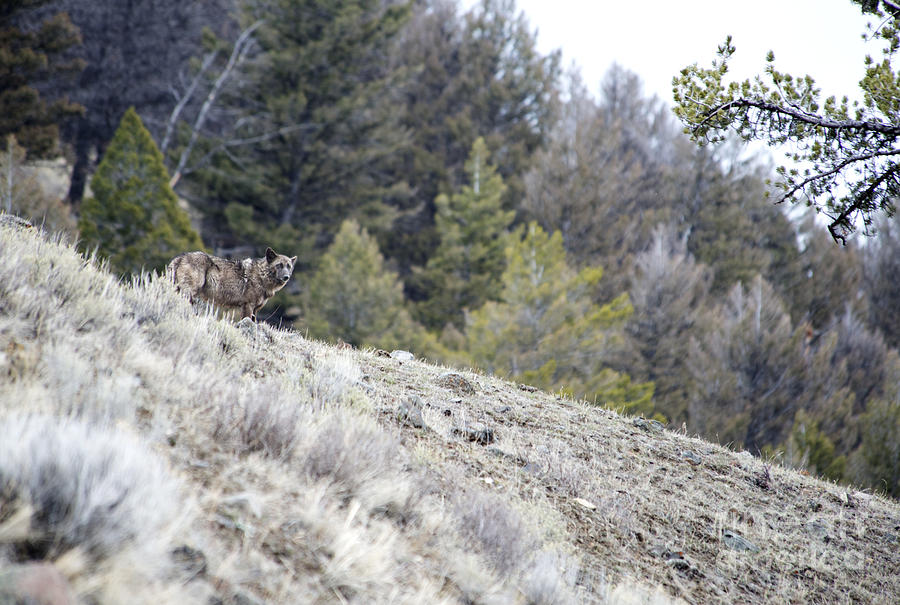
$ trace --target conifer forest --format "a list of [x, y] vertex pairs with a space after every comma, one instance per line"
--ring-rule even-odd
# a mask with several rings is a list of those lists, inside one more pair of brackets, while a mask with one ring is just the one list
[[[612, 64], [601, 82], [586, 82], [555, 53], [538, 52], [535, 28], [510, 0], [481, 0], [466, 10], [457, 0], [13, 0], [0, 3], [0, 125], [3, 210], [74, 237], [83, 253], [99, 255], [122, 278], [163, 269], [172, 256], [194, 249], [236, 259], [262, 256], [267, 247], [297, 259], [292, 280], [259, 312], [259, 320], [329, 342], [389, 351], [400, 349], [444, 365], [473, 369], [639, 417], [833, 481], [900, 497], [900, 221], [892, 212], [900, 188], [898, 78], [889, 61], [900, 44], [894, 3], [855, 2], [883, 19], [884, 61], [859, 66], [866, 100], [860, 108], [814, 97], [812, 84], [770, 68], [772, 83], [723, 84], [723, 71], [701, 65], [730, 57], [730, 42], [673, 78], [673, 99], [646, 96], [641, 79], [624, 65]], [[807, 140], [809, 174], [796, 173], [776, 149], [768, 155], [746, 141]], [[49, 194], [33, 164], [64, 165], [65, 188]], [[859, 167], [840, 194], [829, 175]]]

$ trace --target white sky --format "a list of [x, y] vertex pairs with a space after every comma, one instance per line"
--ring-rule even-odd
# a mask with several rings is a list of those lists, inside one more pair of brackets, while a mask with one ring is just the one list
[[[736, 50], [729, 71], [735, 79], [744, 79], [763, 72], [767, 50], [774, 50], [776, 69], [796, 76], [808, 74], [813, 76], [825, 95], [852, 95], [863, 75], [863, 59], [867, 53], [877, 59], [881, 56], [878, 42], [866, 43], [861, 39], [866, 23], [875, 19], [860, 14], [859, 8], [848, 0], [757, 0], [750, 2], [715, 0], [517, 0], [517, 8], [525, 12], [532, 30], [538, 29], [538, 49], [545, 53], [557, 48], [563, 50], [563, 66], [567, 67], [574, 61], [580, 68], [587, 88], [596, 94], [604, 74], [613, 61], [642, 77], [646, 94], [655, 94], [671, 106], [671, 79], [684, 67], [695, 62], [707, 68], [715, 57], [717, 46], [731, 33]], [[472, 7], [478, 0], [462, 0], [463, 8]]]

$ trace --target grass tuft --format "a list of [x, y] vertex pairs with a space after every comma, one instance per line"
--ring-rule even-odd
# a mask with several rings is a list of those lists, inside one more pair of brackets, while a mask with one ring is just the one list
[[158, 458], [141, 443], [126, 433], [112, 431], [80, 421], [38, 416], [13, 416], [0, 419], [0, 482], [8, 499], [2, 506], [8, 506], [17, 500], [32, 511], [30, 530], [26, 539], [13, 544], [16, 554], [30, 558], [52, 559], [73, 548], [78, 548], [97, 560], [112, 556], [130, 544], [154, 544], [158, 535], [177, 518], [179, 497], [177, 485]]

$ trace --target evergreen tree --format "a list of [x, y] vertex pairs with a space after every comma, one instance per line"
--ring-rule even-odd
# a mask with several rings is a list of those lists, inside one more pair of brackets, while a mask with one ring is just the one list
[[811, 75], [799, 77], [777, 71], [773, 52], [769, 52], [764, 76], [739, 82], [725, 83], [724, 78], [735, 50], [729, 35], [718, 50], [718, 57], [709, 68], [700, 68], [696, 63], [685, 68], [673, 79], [675, 110], [693, 139], [701, 144], [723, 140], [727, 130], [734, 130], [744, 141], [759, 140], [776, 147], [792, 141], [792, 160], [804, 162], [808, 168], [779, 167], [781, 199], [812, 205], [830, 219], [829, 229], [834, 239], [846, 243], [846, 236], [862, 224], [867, 229], [881, 213], [892, 214], [900, 188], [896, 158], [900, 139], [897, 100], [900, 96], [900, 79], [892, 63], [900, 46], [900, 8], [897, 3], [874, 0], [852, 0], [866, 13], [876, 14], [879, 20], [877, 27], [872, 26], [869, 38], [883, 44], [881, 62], [865, 57], [865, 74], [859, 84], [863, 94], [863, 103], [851, 105], [847, 97], [821, 99], [821, 92]]
[[419, 315], [425, 325], [438, 330], [450, 321], [461, 329], [464, 325], [464, 311], [477, 309], [487, 300], [499, 297], [500, 277], [504, 267], [504, 236], [514, 217], [514, 212], [502, 210], [501, 200], [505, 187], [494, 166], [488, 163], [488, 151], [483, 139], [479, 137], [475, 142], [466, 165], [469, 182], [458, 194], [439, 196], [435, 202], [437, 213], [435, 218], [440, 244], [424, 269], [416, 274], [420, 282], [419, 289], [427, 292], [428, 298], [419, 305]]
[[247, 242], [264, 245], [290, 242], [290, 248], [311, 264], [331, 241], [344, 219], [353, 218], [371, 233], [387, 232], [408, 189], [394, 166], [408, 134], [398, 126], [399, 104], [394, 97], [396, 75], [386, 60], [389, 43], [407, 19], [407, 6], [378, 0], [261, 0], [246, 4], [245, 20], [263, 23], [254, 33], [260, 52], [246, 60], [239, 87], [223, 96], [223, 104], [240, 125], [230, 140], [209, 140], [211, 165], [194, 175], [195, 187], [214, 228], [222, 234], [217, 246], [228, 247]]
[[689, 426], [706, 437], [734, 443], [756, 453], [766, 446], [777, 446], [786, 443], [797, 411], [804, 410], [814, 419], [834, 427], [847, 421], [851, 413], [853, 397], [847, 386], [845, 370], [831, 364], [836, 339], [829, 339], [815, 346], [809, 339], [806, 324], [794, 328], [781, 300], [765, 280], [758, 276], [746, 287], [739, 283], [734, 286], [723, 304], [704, 318], [705, 331], [692, 339], [688, 365], [691, 376], [691, 390], [688, 409]]
[[809, 322], [815, 331], [825, 330], [840, 320], [849, 305], [855, 314], [865, 313], [866, 298], [859, 295], [864, 288], [863, 279], [863, 254], [859, 246], [851, 241], [842, 247], [829, 238], [820, 236], [821, 226], [815, 224], [814, 215], [804, 218], [798, 229], [803, 246], [799, 249], [798, 270], [793, 274], [784, 276], [776, 285], [788, 304], [795, 322]]
[[35, 85], [66, 73], [76, 72], [83, 67], [83, 62], [64, 59], [62, 55], [66, 49], [80, 42], [78, 30], [70, 21], [68, 15], [56, 9], [57, 14], [47, 17], [26, 28], [17, 21], [29, 9], [48, 4], [48, 0], [7, 0], [0, 3], [0, 141], [7, 141], [7, 135], [14, 135], [19, 143], [34, 157], [46, 157], [57, 152], [60, 121], [66, 117], [80, 113], [83, 108], [63, 98], [51, 103], [42, 98]]
[[843, 455], [837, 455], [834, 444], [830, 438], [819, 429], [817, 422], [801, 409], [796, 416], [788, 447], [787, 463], [792, 466], [805, 469], [816, 475], [822, 476], [834, 481], [844, 478], [847, 465], [847, 457]]
[[526, 195], [522, 205], [523, 214], [538, 221], [546, 230], [561, 230], [567, 252], [580, 264], [602, 264], [611, 274], [604, 287], [608, 295], [626, 288], [636, 257], [649, 246], [657, 223], [671, 224], [687, 234], [688, 251], [698, 261], [714, 269], [713, 293], [724, 294], [737, 281], [749, 282], [758, 272], [777, 282], [799, 271], [793, 226], [779, 209], [767, 203], [764, 196], [765, 167], [756, 159], [742, 159], [743, 151], [736, 145], [726, 145], [713, 149], [695, 149], [685, 143], [667, 109], [658, 99], [642, 97], [640, 78], [615, 65], [604, 78], [599, 101], [589, 95], [576, 75], [571, 80], [558, 120], [553, 126], [547, 148], [538, 153], [533, 167], [526, 177]]
[[854, 477], [895, 498], [900, 497], [900, 428], [900, 395], [898, 391], [896, 373], [889, 393], [885, 398], [872, 400], [862, 419], [862, 444], [851, 460], [851, 467], [855, 472]]
[[171, 91], [179, 89], [179, 74], [193, 55], [199, 53], [202, 29], [208, 27], [218, 33], [229, 23], [235, 0], [186, 1], [182, 0], [54, 0], [21, 15], [22, 27], [30, 29], [53, 14], [64, 12], [81, 33], [81, 40], [66, 51], [65, 57], [80, 62], [85, 68], [73, 79], [56, 78], [41, 84], [40, 89], [56, 97], [68, 97], [85, 108], [82, 116], [67, 122], [62, 131], [62, 139], [71, 145], [74, 161], [68, 199], [75, 206], [81, 203], [85, 186], [94, 166], [93, 157], [101, 157], [128, 107], [134, 106], [154, 135], [160, 134], [174, 103]]
[[659, 225], [655, 230], [651, 245], [635, 258], [635, 270], [629, 291], [634, 310], [624, 326], [632, 353], [618, 369], [629, 368], [636, 378], [654, 382], [654, 408], [673, 422], [679, 424], [687, 420], [687, 403], [690, 379], [687, 366], [690, 337], [697, 332], [701, 311], [706, 302], [713, 274], [709, 268], [696, 262], [686, 249], [686, 236], [678, 237], [672, 228]]
[[628, 376], [610, 370], [606, 361], [623, 342], [622, 327], [632, 310], [626, 293], [605, 305], [596, 305], [591, 297], [602, 275], [601, 268], [589, 268], [576, 272], [567, 263], [560, 232], [547, 235], [535, 222], [517, 231], [512, 242], [506, 249], [507, 266], [502, 276], [502, 289], [499, 302], [488, 302], [480, 309], [468, 314], [466, 335], [472, 360], [485, 370], [551, 390], [562, 389], [574, 396], [634, 412], [650, 412], [653, 387], [651, 383], [634, 384]]
[[108, 259], [113, 270], [122, 274], [137, 273], [143, 270], [161, 270], [172, 257], [183, 252], [202, 248], [203, 244], [169, 185], [169, 178], [164, 166], [162, 156], [135, 110], [131, 107], [123, 117], [91, 182], [94, 197], [84, 200], [78, 225], [81, 235], [81, 244], [84, 249], [96, 249], [101, 256]]
[[670, 222], [684, 194], [684, 186], [674, 177], [687, 171], [690, 154], [676, 154], [677, 132], [667, 110], [658, 99], [643, 98], [640, 78], [614, 65], [604, 77], [599, 100], [588, 92], [577, 73], [571, 75], [566, 92], [567, 100], [560, 107], [558, 120], [551, 125], [548, 146], [539, 152], [526, 180], [526, 195], [522, 205], [524, 211], [548, 230], [561, 230], [568, 255], [578, 263], [601, 264], [609, 270], [623, 266], [629, 255], [637, 254], [648, 245], [652, 229], [660, 222]]
[[900, 273], [900, 217], [895, 216], [890, 219], [883, 219], [877, 222], [878, 234], [865, 250], [864, 259], [864, 277], [863, 284], [868, 300], [868, 322], [872, 329], [880, 332], [888, 345], [896, 349], [900, 349], [900, 316], [897, 312], [897, 302], [900, 298], [900, 281], [897, 277]]
[[388, 349], [399, 348], [412, 350], [419, 354], [431, 354], [425, 342], [433, 342], [412, 319], [404, 304], [403, 287], [396, 274], [386, 268], [376, 240], [354, 220], [345, 220], [326, 252], [320, 258], [319, 267], [309, 281], [304, 297], [305, 320], [311, 336], [335, 341], [342, 340], [355, 346], [370, 346]]
[[[512, 0], [480, 0], [464, 16], [459, 14], [456, 0], [426, 0], [416, 3], [409, 26], [405, 27], [392, 52], [393, 63], [414, 75], [402, 87], [404, 110], [402, 124], [412, 134], [411, 146], [403, 157], [402, 173], [414, 190], [407, 207], [419, 211], [402, 216], [390, 235], [387, 253], [404, 268], [412, 265], [423, 266], [438, 243], [440, 235], [434, 228], [435, 201], [440, 194], [458, 190], [470, 179], [464, 164], [477, 137], [483, 137], [507, 189], [502, 200], [507, 210], [519, 204], [524, 190], [522, 179], [534, 159], [535, 152], [543, 146], [557, 103], [560, 53], [556, 52], [543, 56], [536, 49], [536, 35]], [[419, 301], [424, 295], [407, 284], [411, 296]]]

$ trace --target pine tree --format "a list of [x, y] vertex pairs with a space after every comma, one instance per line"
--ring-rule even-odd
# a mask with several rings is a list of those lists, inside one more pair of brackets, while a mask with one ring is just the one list
[[692, 339], [688, 363], [691, 377], [687, 425], [705, 436], [736, 444], [756, 453], [765, 446], [779, 446], [787, 442], [797, 410], [805, 410], [815, 420], [831, 427], [845, 424], [851, 413], [853, 397], [847, 384], [846, 370], [831, 363], [836, 339], [827, 339], [819, 343], [810, 342], [807, 324], [794, 327], [782, 301], [766, 281], [758, 276], [746, 287], [739, 283], [734, 286], [725, 301], [703, 319], [705, 330]]
[[729, 64], [736, 50], [729, 35], [718, 49], [718, 57], [707, 69], [695, 64], [686, 67], [673, 80], [674, 112], [685, 123], [685, 130], [699, 145], [723, 141], [730, 129], [745, 141], [758, 140], [777, 147], [792, 142], [790, 158], [803, 167], [780, 166], [777, 187], [783, 190], [778, 199], [812, 206], [831, 220], [828, 229], [835, 240], [841, 242], [861, 224], [868, 233], [875, 219], [882, 214], [892, 215], [900, 187], [897, 160], [900, 126], [897, 111], [897, 99], [900, 95], [900, 77], [892, 63], [900, 47], [900, 7], [894, 1], [852, 0], [866, 13], [877, 15], [879, 24], [869, 28], [868, 39], [881, 42], [883, 56], [880, 62], [866, 56], [864, 76], [859, 82], [864, 102], [851, 104], [847, 97], [821, 99], [821, 90], [810, 75], [796, 76], [776, 70], [774, 53], [769, 52], [763, 75], [740, 82], [726, 82]]
[[438, 243], [440, 235], [434, 230], [435, 200], [441, 194], [457, 190], [470, 179], [465, 165], [474, 141], [481, 135], [506, 186], [503, 203], [507, 210], [519, 204], [524, 192], [522, 178], [534, 160], [535, 152], [542, 147], [557, 103], [560, 52], [543, 55], [537, 51], [536, 34], [512, 0], [480, 0], [465, 14], [460, 14], [456, 0], [426, 0], [415, 2], [410, 24], [402, 31], [392, 53], [392, 61], [415, 76], [404, 83], [402, 126], [411, 133], [411, 145], [405, 154], [402, 174], [414, 190], [407, 207], [421, 210], [398, 221], [388, 238], [387, 254], [402, 266], [423, 265]]
[[503, 211], [501, 199], [505, 189], [502, 179], [488, 160], [488, 151], [483, 139], [478, 137], [473, 146], [465, 168], [470, 181], [458, 194], [439, 196], [435, 202], [437, 213], [435, 218], [440, 244], [424, 269], [418, 272], [419, 288], [428, 293], [428, 299], [419, 304], [419, 316], [425, 325], [438, 330], [449, 321], [461, 330], [464, 325], [464, 311], [478, 309], [485, 301], [499, 297], [500, 279], [504, 266], [504, 236], [514, 217], [514, 211]]
[[792, 466], [805, 469], [814, 474], [836, 481], [843, 478], [847, 468], [847, 457], [836, 453], [834, 443], [819, 427], [817, 422], [803, 410], [799, 410], [796, 415], [788, 447], [788, 456], [786, 462]]
[[467, 316], [467, 333], [468, 349], [475, 363], [486, 370], [550, 390], [562, 389], [571, 395], [635, 412], [649, 412], [653, 385], [649, 383], [633, 384], [628, 376], [617, 373], [607, 367], [606, 360], [622, 342], [622, 327], [632, 310], [626, 293], [603, 306], [592, 302], [592, 294], [602, 276], [601, 268], [591, 268], [575, 271], [567, 263], [560, 232], [547, 235], [535, 222], [517, 231], [512, 242], [506, 249], [507, 266], [502, 276], [502, 289], [499, 302], [490, 302]]
[[872, 400], [862, 419], [862, 442], [860, 448], [851, 459], [851, 467], [855, 473], [856, 478], [893, 497], [900, 497], [900, 427], [900, 394], [897, 387], [897, 378], [895, 373], [890, 393], [885, 398]]
[[[368, 0], [262, 0], [245, 4], [245, 20], [263, 23], [253, 34], [259, 50], [245, 62], [239, 87], [223, 95], [223, 106], [241, 125], [228, 140], [207, 140], [211, 164], [208, 169], [195, 172], [193, 181], [206, 201], [204, 211], [220, 226], [223, 246], [249, 242], [271, 246], [274, 236], [292, 242], [289, 247], [310, 263], [328, 246], [344, 219], [353, 218], [371, 233], [384, 233], [390, 228], [400, 201], [409, 193], [399, 170], [395, 169], [399, 151], [406, 143], [407, 133], [397, 125], [400, 111], [396, 97], [396, 74], [385, 59], [389, 44], [408, 16], [408, 7], [397, 3]], [[243, 219], [252, 215], [252, 227]]]
[[341, 340], [356, 346], [373, 346], [387, 349], [398, 348], [413, 350], [418, 354], [432, 353], [424, 341], [433, 342], [412, 319], [404, 304], [403, 287], [396, 274], [386, 268], [376, 240], [354, 220], [345, 220], [333, 242], [320, 259], [319, 267], [309, 281], [304, 296], [305, 319], [310, 335], [334, 341]]
[[78, 226], [81, 234], [81, 246], [86, 249], [96, 248], [100, 255], [108, 259], [113, 270], [122, 274], [137, 273], [143, 270], [161, 270], [175, 254], [204, 247], [200, 237], [192, 227], [186, 212], [178, 206], [177, 198], [169, 185], [169, 178], [164, 166], [162, 156], [135, 110], [131, 108], [124, 115], [91, 182], [94, 197], [84, 201]]
[[172, 92], [178, 88], [182, 73], [191, 57], [200, 51], [201, 31], [207, 27], [217, 32], [230, 27], [231, 13], [235, 5], [234, 0], [205, 0], [201, 2], [177, 0], [130, 1], [112, 0], [55, 0], [25, 13], [22, 18], [23, 26], [30, 29], [53, 13], [65, 13], [81, 33], [81, 40], [67, 51], [65, 56], [76, 58], [85, 68], [72, 79], [53, 78], [40, 87], [56, 97], [67, 97], [85, 108], [80, 118], [69, 121], [62, 130], [62, 137], [70, 146], [74, 159], [68, 199], [75, 206], [80, 205], [88, 178], [95, 167], [94, 154], [101, 156], [126, 110], [134, 106], [157, 141], [162, 140], [161, 131], [174, 104]]
[[667, 110], [658, 99], [643, 99], [638, 76], [614, 65], [605, 76], [599, 101], [589, 93], [576, 73], [569, 79], [566, 92], [567, 100], [561, 106], [558, 119], [550, 129], [548, 145], [537, 153], [532, 168], [525, 177], [526, 187], [521, 209], [548, 231], [561, 230], [567, 253], [574, 262], [614, 267], [630, 254], [637, 254], [648, 244], [651, 229], [660, 222], [667, 222], [667, 216], [682, 200], [685, 193], [673, 176], [685, 173], [684, 165], [686, 158], [674, 154], [677, 132]]
[[6, 141], [6, 135], [12, 134], [32, 157], [45, 157], [58, 152], [59, 123], [63, 118], [80, 113], [83, 108], [64, 99], [49, 102], [42, 98], [35, 85], [47, 81], [50, 77], [81, 70], [83, 62], [61, 59], [65, 50], [81, 41], [78, 30], [71, 22], [67, 14], [60, 12], [28, 27], [22, 27], [17, 21], [23, 12], [49, 2], [43, 0], [0, 2], [0, 141]]
[[872, 329], [880, 332], [889, 346], [900, 349], [900, 315], [896, 311], [897, 302], [900, 298], [900, 282], [897, 278], [900, 267], [900, 215], [890, 218], [877, 221], [878, 235], [864, 251], [864, 287], [869, 302], [868, 315], [868, 322]]
[[690, 337], [697, 331], [701, 310], [706, 303], [713, 272], [704, 265], [696, 262], [686, 249], [686, 234], [679, 237], [672, 228], [660, 225], [655, 229], [651, 245], [636, 257], [629, 293], [634, 309], [625, 326], [630, 347], [634, 353], [621, 367], [629, 367], [635, 376], [655, 383], [654, 402], [656, 410], [678, 425], [686, 420], [689, 375], [687, 365]]

